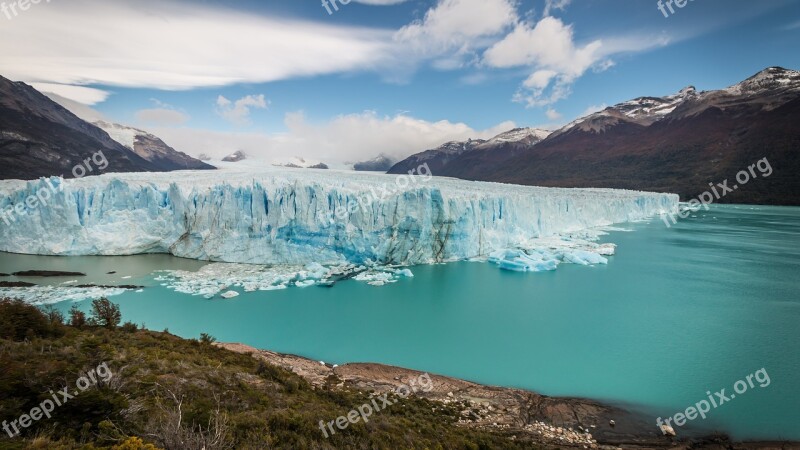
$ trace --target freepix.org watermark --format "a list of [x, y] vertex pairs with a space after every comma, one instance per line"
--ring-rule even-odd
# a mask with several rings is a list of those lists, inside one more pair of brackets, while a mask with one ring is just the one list
[[19, 418], [11, 422], [3, 421], [2, 426], [3, 430], [12, 438], [21, 434], [20, 428], [25, 429], [32, 425], [43, 418], [50, 419], [56, 407], [60, 407], [79, 395], [80, 393], [101, 382], [108, 382], [113, 376], [113, 374], [105, 362], [79, 377], [75, 384], [77, 389], [70, 393], [69, 387], [65, 387], [57, 393], [50, 391], [51, 397], [42, 401], [37, 407], [32, 408], [30, 412], [26, 414], [22, 414]]
[[[334, 425], [340, 430], [345, 430], [350, 424], [354, 424], [362, 420], [367, 423], [370, 417], [373, 413], [381, 411], [398, 402], [400, 400], [388, 399], [389, 394], [385, 393], [372, 399], [370, 403], [365, 403], [357, 408], [352, 409], [346, 416], [341, 416], [327, 423], [321, 419], [319, 422], [319, 427], [325, 438], [329, 438], [328, 430], [331, 436], [335, 434]], [[408, 385], [403, 384], [395, 389], [394, 393], [401, 398], [406, 398], [412, 394], [421, 390], [424, 392], [430, 392], [433, 387], [433, 383], [428, 373], [424, 373], [415, 378], [411, 378]]]
[[[24, 12], [30, 9], [31, 5], [36, 5], [42, 2], [43, 0], [15, 0], [17, 1], [4, 2], [0, 3], [0, 12], [9, 20], [10, 20], [18, 16], [20, 12]], [[46, 3], [50, 3], [51, 0], [44, 0]]]
[[676, 11], [673, 5], [678, 8], [684, 8], [689, 2], [695, 0], [658, 0], [657, 7], [663, 14], [665, 18], [669, 18], [673, 13], [674, 15]]
[[411, 169], [408, 174], [398, 175], [394, 181], [394, 186], [388, 183], [384, 183], [376, 188], [375, 186], [371, 186], [369, 192], [360, 194], [355, 198], [348, 201], [345, 207], [336, 209], [335, 213], [330, 211], [320, 211], [317, 215], [317, 220], [324, 225], [329, 225], [335, 223], [335, 218], [342, 222], [348, 215], [360, 210], [367, 213], [368, 208], [375, 202], [379, 203], [392, 196], [411, 187], [416, 187], [431, 180], [434, 176], [426, 162], [415, 169]]
[[765, 368], [761, 368], [754, 373], [749, 374], [745, 378], [734, 383], [733, 387], [734, 393], [726, 394], [726, 388], [716, 392], [712, 395], [711, 391], [706, 392], [708, 400], [704, 399], [685, 409], [685, 411], [679, 412], [665, 419], [657, 418], [656, 423], [660, 430], [665, 434], [675, 434], [672, 425], [681, 426], [685, 425], [687, 421], [695, 420], [698, 416], [705, 420], [707, 414], [712, 410], [712, 406], [715, 409], [743, 394], [756, 386], [756, 381], [761, 389], [770, 385], [771, 381], [769, 376]]
[[[322, 0], [322, 4], [323, 8], [325, 8], [329, 15], [331, 15], [339, 10], [336, 0]], [[348, 5], [352, 0], [338, 0], [342, 5]]]
[[[48, 177], [45, 181], [46, 186], [41, 188], [34, 194], [28, 196], [24, 201], [8, 206], [2, 211], [0, 211], [0, 217], [7, 227], [18, 220], [15, 216], [25, 215], [40, 206], [47, 206], [47, 202], [51, 199], [52, 195], [63, 189], [63, 181], [56, 187]], [[88, 157], [72, 169], [72, 175], [76, 178], [81, 178], [94, 171], [93, 165], [101, 171], [107, 168], [109, 163], [102, 151], [99, 151]]]
[[[690, 213], [699, 210], [702, 206], [705, 210], [709, 210], [709, 205], [731, 193], [743, 186], [752, 180], [757, 179], [760, 174], [764, 178], [768, 177], [774, 172], [767, 158], [763, 158], [745, 169], [738, 172], [735, 179], [738, 184], [730, 185], [728, 178], [721, 183], [709, 183], [710, 190], [702, 193], [695, 199], [691, 199], [688, 203], [688, 207], [679, 213], [672, 213], [661, 216], [667, 227], [677, 223], [677, 217], [684, 219], [688, 217]], [[757, 167], [758, 173], [755, 172]]]

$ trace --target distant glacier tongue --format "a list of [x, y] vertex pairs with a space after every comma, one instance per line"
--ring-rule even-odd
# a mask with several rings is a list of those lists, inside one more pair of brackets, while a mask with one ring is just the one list
[[[21, 253], [49, 255], [124, 255], [161, 252], [202, 260], [265, 264], [349, 263], [412, 264], [485, 257], [497, 250], [525, 247], [531, 239], [562, 235], [595, 227], [638, 220], [677, 210], [677, 195], [601, 189], [556, 189], [474, 182], [432, 177], [383, 175], [337, 171], [270, 168], [194, 172], [109, 174], [74, 180], [0, 181], [0, 207], [4, 213], [0, 226], [0, 250]], [[44, 201], [34, 207], [17, 207], [39, 192]], [[53, 191], [44, 199], [42, 189]]]

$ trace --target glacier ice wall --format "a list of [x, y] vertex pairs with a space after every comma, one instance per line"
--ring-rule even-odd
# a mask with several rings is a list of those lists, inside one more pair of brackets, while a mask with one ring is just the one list
[[[228, 169], [214, 173], [194, 172], [111, 174], [72, 180], [0, 181], [0, 251], [47, 255], [123, 255], [160, 252], [201, 260], [263, 264], [350, 263], [413, 264], [484, 257], [496, 250], [518, 247], [531, 238], [541, 238], [595, 227], [644, 219], [658, 214], [678, 211], [677, 195], [603, 189], [553, 189], [466, 181], [435, 177], [385, 175], [339, 171], [264, 168], [243, 170]], [[25, 203], [38, 193], [44, 201]]]

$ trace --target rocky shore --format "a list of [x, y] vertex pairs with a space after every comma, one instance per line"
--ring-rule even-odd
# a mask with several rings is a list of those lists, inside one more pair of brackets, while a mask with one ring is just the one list
[[[494, 431], [515, 440], [524, 440], [549, 448], [579, 448], [608, 449], [612, 448], [749, 449], [800, 449], [800, 443], [759, 442], [735, 443], [723, 435], [697, 439], [676, 438], [665, 436], [657, 429], [651, 417], [639, 415], [587, 399], [548, 397], [524, 390], [487, 386], [443, 376], [430, 374], [434, 387], [428, 392], [418, 392], [414, 394], [435, 402], [457, 407], [460, 411], [459, 425]], [[338, 389], [356, 389], [368, 392], [391, 393], [422, 372], [397, 367], [368, 363], [355, 363], [336, 366], [297, 356], [256, 349], [243, 344], [217, 344], [231, 351], [251, 354], [255, 357], [292, 371], [305, 379], [317, 388]]]

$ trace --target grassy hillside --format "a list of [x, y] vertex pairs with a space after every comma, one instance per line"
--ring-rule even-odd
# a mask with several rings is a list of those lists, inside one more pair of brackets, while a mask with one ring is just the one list
[[400, 399], [399, 403], [372, 416], [367, 425], [360, 421], [326, 440], [318, 426], [320, 420], [332, 420], [369, 400], [367, 391], [314, 389], [303, 379], [288, 371], [255, 360], [248, 355], [234, 353], [212, 345], [213, 339], [187, 340], [165, 333], [141, 330], [129, 323], [119, 327], [120, 318], [114, 314], [114, 304], [107, 303], [94, 318], [73, 317], [67, 321], [57, 312], [37, 308], [18, 301], [0, 299], [0, 418], [13, 434], [10, 424], [24, 414], [35, 417], [32, 409], [44, 407], [45, 401], [59, 397], [66, 386], [74, 397], [49, 412], [50, 416], [32, 422], [18, 437], [10, 438], [7, 431], [0, 431], [0, 449], [208, 449], [450, 449], [531, 448], [530, 443], [519, 443], [499, 435], [455, 427], [458, 410], [419, 398]]

